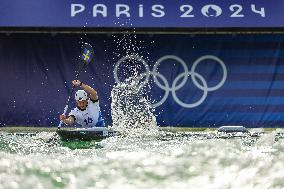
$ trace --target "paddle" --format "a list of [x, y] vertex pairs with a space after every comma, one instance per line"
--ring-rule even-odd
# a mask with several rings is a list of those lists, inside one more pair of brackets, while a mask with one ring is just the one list
[[[94, 51], [91, 45], [87, 43], [85, 43], [82, 47], [82, 49], [80, 59], [82, 62], [81, 66], [79, 68], [75, 77], [75, 80], [78, 80], [79, 76], [82, 71], [93, 59], [94, 55]], [[70, 91], [66, 105], [64, 109], [63, 115], [65, 116], [67, 112], [70, 100], [75, 88], [75, 86], [74, 84], [71, 91]], [[63, 121], [60, 121], [59, 126], [58, 124], [58, 129], [60, 129], [63, 123]]]

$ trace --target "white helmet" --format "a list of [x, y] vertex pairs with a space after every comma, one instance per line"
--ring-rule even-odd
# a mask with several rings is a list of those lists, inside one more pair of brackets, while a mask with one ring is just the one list
[[75, 93], [75, 97], [76, 101], [81, 101], [89, 99], [88, 98], [88, 97], [87, 93], [83, 90], [79, 90]]

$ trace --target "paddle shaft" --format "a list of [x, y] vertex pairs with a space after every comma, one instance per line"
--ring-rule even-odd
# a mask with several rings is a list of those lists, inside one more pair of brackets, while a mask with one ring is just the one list
[[[68, 99], [66, 105], [64, 109], [63, 115], [65, 116], [67, 112], [70, 100], [72, 95], [74, 91], [76, 86], [74, 84], [69, 94]], [[86, 64], [84, 63], [80, 68], [77, 73], [75, 77], [75, 80], [78, 80], [79, 76]], [[63, 123], [63, 121], [61, 120], [58, 126], [58, 129], [60, 129]]]

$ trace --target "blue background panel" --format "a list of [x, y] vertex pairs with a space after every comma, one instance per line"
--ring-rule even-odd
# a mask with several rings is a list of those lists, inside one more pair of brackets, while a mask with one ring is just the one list
[[[93, 45], [95, 53], [94, 62], [90, 64], [80, 77], [82, 81], [93, 87], [98, 91], [103, 115], [108, 124], [112, 124], [110, 107], [111, 101], [111, 90], [116, 81], [114, 77], [114, 73], [118, 74], [119, 79], [127, 78], [134, 73], [134, 67], [141, 74], [146, 72], [146, 68], [141, 62], [127, 59], [121, 63], [118, 70], [114, 70], [120, 59], [136, 53], [149, 67], [149, 83], [151, 90], [147, 93], [155, 103], [163, 102], [155, 108], [158, 124], [164, 126], [214, 127], [224, 125], [243, 125], [249, 127], [284, 127], [284, 35], [162, 35], [102, 34], [90, 34], [86, 35], [72, 34], [0, 34], [0, 106], [0, 125], [23, 125], [46, 126], [57, 126], [59, 122], [58, 117], [63, 111], [71, 85], [71, 81], [74, 77], [79, 66], [78, 56], [81, 50], [80, 46], [81, 42], [87, 42]], [[152, 68], [159, 63], [156, 72]], [[157, 81], [153, 81], [153, 74], [157, 76]], [[71, 107], [76, 105], [72, 100]], [[211, 88], [219, 84], [217, 88]]]

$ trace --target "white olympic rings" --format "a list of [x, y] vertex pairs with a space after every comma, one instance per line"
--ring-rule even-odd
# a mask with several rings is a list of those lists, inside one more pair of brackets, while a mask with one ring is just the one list
[[[129, 59], [139, 61], [145, 66], [145, 72], [139, 75], [139, 79], [145, 77], [145, 80], [140, 85], [145, 86], [149, 81], [151, 75], [153, 76], [154, 82], [159, 88], [165, 91], [163, 98], [159, 102], [152, 104], [153, 107], [157, 107], [163, 104], [166, 100], [171, 91], [173, 98], [177, 104], [185, 108], [193, 108], [198, 106], [203, 103], [207, 96], [208, 92], [214, 91], [218, 89], [223, 86], [226, 80], [227, 76], [227, 69], [224, 62], [216, 56], [210, 55], [206, 55], [199, 58], [194, 62], [192, 66], [190, 72], [185, 62], [180, 58], [174, 55], [167, 55], [162, 57], [157, 60], [153, 67], [153, 71], [150, 71], [149, 66], [143, 58], [137, 55], [128, 55], [123, 57], [115, 64], [114, 71], [114, 76], [116, 83], [120, 83], [118, 76], [118, 68], [124, 61]], [[208, 86], [205, 78], [195, 71], [198, 64], [206, 59], [210, 59], [215, 61], [220, 64], [221, 68], [222, 68], [223, 74], [221, 81], [217, 85], [209, 87]], [[189, 76], [190, 76], [194, 85], [198, 88], [203, 91], [202, 97], [197, 101], [193, 103], [185, 103], [180, 100], [176, 95], [176, 91], [180, 89], [185, 85], [187, 81]], [[182, 65], [184, 72], [178, 75], [174, 80], [171, 86], [167, 80], [163, 75], [158, 72], [158, 68], [160, 64], [164, 61], [169, 59], [173, 59]], [[164, 84], [164, 85], [156, 78], [159, 77]], [[182, 81], [177, 85], [178, 81], [182, 78]], [[198, 83], [197, 79], [200, 81]]]

